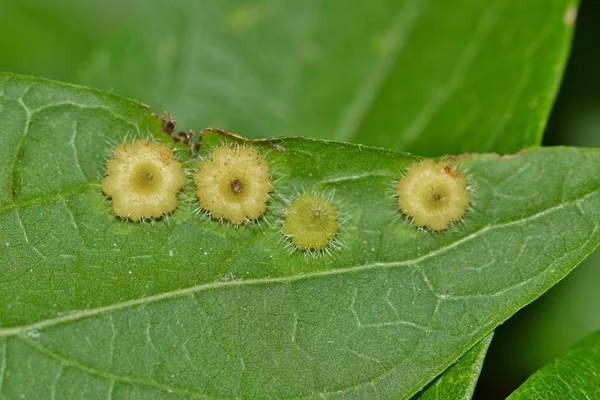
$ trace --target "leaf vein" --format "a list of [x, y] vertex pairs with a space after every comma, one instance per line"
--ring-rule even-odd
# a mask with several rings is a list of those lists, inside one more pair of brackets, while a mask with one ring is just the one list
[[0, 370], [0, 393], [2, 393], [4, 380], [6, 371], [7, 361], [7, 350], [8, 352], [7, 340], [2, 340], [2, 346], [0, 349], [1, 355]]
[[58, 317], [44, 320], [28, 325], [0, 329], [0, 337], [10, 336], [33, 330], [37, 330], [94, 316], [99, 315], [113, 311], [125, 309], [199, 292], [229, 287], [236, 287], [248, 285], [283, 284], [313, 278], [361, 272], [381, 268], [393, 268], [413, 266], [433, 257], [455, 248], [479, 237], [488, 231], [522, 225], [582, 201], [589, 196], [596, 194], [597, 190], [593, 190], [573, 200], [553, 206], [530, 216], [516, 220], [486, 226], [456, 241], [416, 258], [401, 261], [385, 262], [378, 262], [360, 265], [342, 269], [335, 269], [285, 277], [265, 278], [211, 282], [173, 291], [131, 300], [91, 309], [80, 310]]
[[111, 381], [143, 386], [150, 387], [169, 393], [174, 393], [191, 397], [197, 399], [214, 399], [214, 397], [209, 397], [205, 395], [180, 388], [168, 386], [157, 382], [153, 380], [116, 375], [89, 367], [43, 346], [39, 343], [28, 338], [22, 335], [18, 335], [14, 337], [19, 339], [41, 354], [58, 362], [63, 366], [67, 366], [79, 370], [89, 375], [96, 376], [103, 379]]
[[12, 190], [9, 190], [9, 197], [10, 201], [14, 201], [17, 189], [16, 187], [17, 183], [17, 172], [19, 160], [19, 155], [21, 154], [25, 140], [29, 133], [29, 127], [31, 120], [31, 112], [23, 101], [24, 97], [28, 92], [32, 86], [32, 85], [26, 87], [21, 95], [18, 99], [18, 104], [24, 109], [26, 116], [25, 126], [23, 132], [19, 141], [16, 148], [17, 148], [13, 162], [10, 168], [10, 180], [9, 187], [12, 187]]

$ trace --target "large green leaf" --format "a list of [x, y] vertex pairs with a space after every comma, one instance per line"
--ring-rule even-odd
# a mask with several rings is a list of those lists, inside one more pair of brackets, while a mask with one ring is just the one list
[[600, 330], [584, 339], [566, 354], [552, 363], [544, 367], [533, 375], [516, 391], [508, 398], [511, 400], [525, 399], [529, 400], [555, 398], [566, 399], [595, 399], [600, 397]]
[[[484, 1], [462, 0], [309, 1], [249, 0], [218, 2], [144, 0], [106, 7], [106, 1], [65, 0], [40, 11], [39, 0], [10, 0], [0, 28], [6, 30], [3, 36], [24, 38], [25, 43], [16, 47], [13, 41], [0, 42], [0, 66], [63, 79], [107, 89], [145, 101], [157, 110], [169, 109], [187, 129], [213, 125], [240, 131], [252, 137], [299, 134], [394, 148], [426, 155], [480, 151], [515, 152], [524, 147], [538, 145], [560, 81], [567, 56], [577, 4], [575, 0]], [[32, 44], [40, 44], [36, 50], [21, 53]]]
[[[511, 351], [499, 352], [505, 355], [492, 361], [498, 369], [506, 372], [503, 376], [504, 381], [511, 382], [513, 388], [542, 366], [568, 351], [576, 342], [600, 328], [600, 313], [597, 308], [600, 303], [600, 291], [597, 286], [600, 281], [600, 249], [597, 249], [580, 264], [577, 269], [558, 285], [554, 287], [525, 311], [519, 314], [504, 327], [504, 332], [519, 331], [518, 335], [507, 335], [502, 340], [500, 335], [497, 350], [503, 348]], [[553, 129], [562, 133], [559, 137], [554, 136], [551, 141], [577, 146], [600, 147], [600, 102], [590, 102], [596, 93], [600, 93], [600, 80], [589, 78], [598, 71], [589, 61], [589, 49], [595, 46], [595, 35], [586, 35], [586, 32], [592, 32], [600, 15], [600, 2], [587, 2], [582, 10], [588, 24], [581, 26], [582, 38], [569, 70], [570, 74], [566, 77], [562, 101], [558, 102]]]
[[492, 339], [493, 334], [490, 334], [466, 353], [457, 363], [452, 366], [432, 382], [421, 392], [413, 399], [426, 400], [471, 400], [478, 379], [481, 371], [486, 353]]
[[[7, 74], [0, 76], [0, 294], [0, 394], [5, 398], [98, 398], [198, 398], [265, 397], [394, 398], [411, 396], [440, 374], [508, 317], [552, 286], [598, 245], [600, 212], [600, 152], [596, 149], [557, 148], [532, 149], [511, 158], [477, 154], [454, 159], [466, 172], [473, 192], [473, 208], [463, 222], [449, 232], [435, 233], [415, 229], [398, 215], [391, 188], [401, 172], [416, 159], [405, 154], [353, 145], [291, 137], [253, 142], [265, 153], [276, 174], [275, 195], [263, 224], [234, 227], [192, 213], [196, 205], [188, 186], [172, 218], [145, 225], [116, 220], [98, 186], [107, 156], [124, 137], [149, 137], [169, 141], [161, 129], [163, 121], [136, 103], [103, 92]], [[347, 219], [340, 236], [346, 247], [329, 255], [310, 257], [286, 251], [278, 223], [284, 202], [304, 189], [334, 194], [336, 203]], [[220, 142], [242, 140], [210, 130], [203, 136], [202, 154]]]

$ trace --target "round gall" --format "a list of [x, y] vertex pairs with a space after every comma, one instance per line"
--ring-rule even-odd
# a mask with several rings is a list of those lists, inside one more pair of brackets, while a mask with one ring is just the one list
[[300, 250], [324, 250], [335, 238], [339, 230], [338, 211], [328, 198], [315, 194], [305, 193], [291, 203], [286, 210], [283, 227], [284, 233], [291, 241], [294, 246]]
[[185, 183], [185, 175], [179, 162], [173, 158], [171, 150], [165, 145], [158, 143], [152, 143], [147, 140], [139, 140], [131, 144], [122, 143], [115, 148], [114, 157], [107, 164], [107, 175], [103, 180], [101, 186], [103, 192], [112, 198], [112, 209], [117, 216], [135, 221], [147, 218], [157, 218], [173, 211], [176, 207], [176, 195]]
[[428, 228], [434, 231], [446, 230], [449, 224], [462, 218], [471, 200], [471, 196], [468, 190], [465, 175], [446, 162], [439, 162], [431, 160], [425, 160], [409, 168], [408, 172], [397, 182], [397, 192], [398, 204], [402, 212], [410, 218], [415, 225]]
[[214, 218], [227, 220], [236, 225], [242, 224], [247, 220], [256, 220], [265, 213], [270, 193], [272, 189], [269, 166], [266, 160], [253, 147], [239, 146], [234, 147], [222, 146], [213, 150], [208, 161], [204, 162], [194, 176], [194, 181], [196, 185], [196, 194], [200, 203], [200, 207]]

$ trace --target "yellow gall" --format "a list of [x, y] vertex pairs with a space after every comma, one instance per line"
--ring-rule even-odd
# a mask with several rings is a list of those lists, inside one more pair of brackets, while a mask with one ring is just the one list
[[214, 218], [227, 220], [234, 224], [241, 224], [248, 220], [256, 220], [265, 213], [270, 193], [272, 189], [269, 166], [266, 160], [253, 147], [241, 146], [232, 147], [225, 145], [213, 150], [208, 160], [204, 162], [194, 176], [194, 181], [196, 185], [196, 194], [200, 203], [200, 207]]
[[417, 226], [426, 227], [434, 231], [447, 229], [450, 223], [459, 220], [463, 217], [471, 198], [467, 185], [465, 175], [446, 162], [438, 162], [431, 160], [425, 160], [409, 168], [405, 175], [397, 182], [397, 193], [399, 209], [409, 217]]
[[173, 211], [176, 207], [176, 195], [185, 183], [185, 175], [180, 163], [172, 157], [172, 151], [166, 146], [159, 143], [152, 143], [147, 140], [139, 140], [131, 144], [122, 143], [115, 148], [114, 157], [107, 164], [107, 175], [103, 180], [101, 186], [103, 192], [112, 198], [112, 209], [117, 216], [135, 221], [147, 218], [156, 218]]
[[315, 194], [305, 193], [291, 203], [286, 210], [285, 214], [283, 230], [285, 235], [288, 236], [295, 247], [300, 250], [324, 250], [335, 238], [339, 229], [338, 211], [328, 198]]

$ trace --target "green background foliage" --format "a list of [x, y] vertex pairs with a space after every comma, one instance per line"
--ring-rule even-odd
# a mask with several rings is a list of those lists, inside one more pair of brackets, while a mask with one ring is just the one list
[[[573, 24], [564, 22], [568, 8], [576, 6], [572, 0], [489, 1], [389, 0], [374, 2], [319, 1], [285, 2], [274, 0], [214, 2], [144, 0], [111, 7], [111, 3], [93, 1], [84, 6], [68, 0], [50, 6], [39, 1], [8, 2], [9, 11], [0, 22], [2, 36], [13, 38], [33, 25], [30, 38], [46, 24], [65, 24], [53, 34], [45, 36], [39, 47], [22, 55], [1, 51], [4, 67], [114, 91], [149, 104], [155, 111], [169, 110], [186, 130], [217, 126], [252, 137], [299, 135], [349, 141], [429, 155], [490, 151], [507, 153], [538, 144], [560, 81], [569, 46]], [[72, 46], [65, 46], [63, 38], [75, 36]], [[30, 19], [13, 17], [24, 14]], [[3, 46], [15, 46], [7, 40]]]
[[[0, 15], [0, 69], [29, 73], [102, 88], [149, 103], [155, 111], [170, 110], [183, 130], [215, 125], [256, 137], [294, 134], [349, 140], [430, 155], [468, 151], [514, 152], [525, 146], [538, 145], [559, 83], [568, 50], [572, 26], [567, 17], [573, 3], [567, 1], [497, 2], [488, 3], [427, 1], [382, 2], [376, 7], [357, 4], [349, 11], [346, 2], [322, 4], [309, 2], [286, 7], [275, 1], [259, 1], [216, 3], [139, 1], [125, 3], [54, 1], [4, 1]], [[157, 132], [157, 120], [140, 112], [139, 118], [127, 121], [136, 104], [120, 104], [128, 118], [115, 118], [112, 111], [70, 90], [56, 86], [56, 101], [66, 103], [40, 112], [61, 115], [60, 123], [36, 127], [45, 133], [21, 140], [2, 136], [3, 142], [29, 151], [19, 153], [7, 176], [8, 191], [31, 196], [33, 206], [38, 199], [35, 186], [22, 183], [44, 178], [31, 168], [21, 171], [15, 166], [23, 162], [50, 168], [58, 188], [75, 190], [57, 194], [72, 195], [101, 178], [98, 165], [108, 153], [89, 149], [97, 144], [97, 131], [113, 131], [109, 140], [120, 141], [120, 133]], [[521, 371], [518, 380], [569, 345], [559, 331], [566, 314], [563, 310], [549, 336], [546, 327], [553, 322], [522, 329], [518, 353], [523, 368], [501, 368], [502, 373]], [[558, 143], [589, 145], [597, 138], [593, 102], [577, 108], [579, 96], [571, 94], [562, 117], [555, 112], [550, 128], [574, 134]], [[592, 310], [580, 284], [570, 284], [578, 274], [556, 289], [567, 293], [554, 302], [572, 305], [568, 316], [580, 322], [581, 331], [570, 331], [569, 341], [577, 340], [577, 333], [598, 327], [584, 310]], [[82, 141], [78, 155], [85, 159], [79, 174], [62, 172], [74, 162], [66, 153], [53, 164], [29, 158], [31, 149], [53, 159], [56, 146], [71, 141], [76, 130], [75, 140]], [[67, 299], [82, 308], [91, 284], [53, 292], [52, 298]], [[53, 278], [64, 279], [73, 260], [61, 260]], [[53, 103], [53, 97], [28, 95], [35, 110], [42, 102]], [[155, 276], [145, 295], [173, 277]], [[26, 286], [40, 293], [50, 285], [34, 279]], [[54, 310], [60, 302], [48, 305], [46, 297], [34, 298], [42, 309]], [[481, 357], [472, 359], [463, 370], [480, 367]], [[510, 333], [496, 337], [494, 343], [506, 344]], [[565, 307], [547, 306], [548, 312], [560, 313]], [[124, 267], [119, 279], [130, 280]], [[584, 118], [570, 117], [584, 109]], [[132, 294], [120, 288], [122, 299]], [[589, 121], [570, 126], [566, 121]], [[62, 117], [72, 125], [68, 133]], [[494, 358], [495, 365], [502, 367], [502, 359]], [[90, 179], [79, 188], [78, 179]], [[48, 202], [60, 199], [49, 194]], [[91, 92], [103, 99], [106, 94]]]
[[514, 393], [510, 396], [508, 400], [529, 399], [540, 400], [550, 398], [589, 399], [599, 398], [600, 394], [600, 332], [596, 332], [578, 344], [565, 355], [537, 372], [531, 377]]

